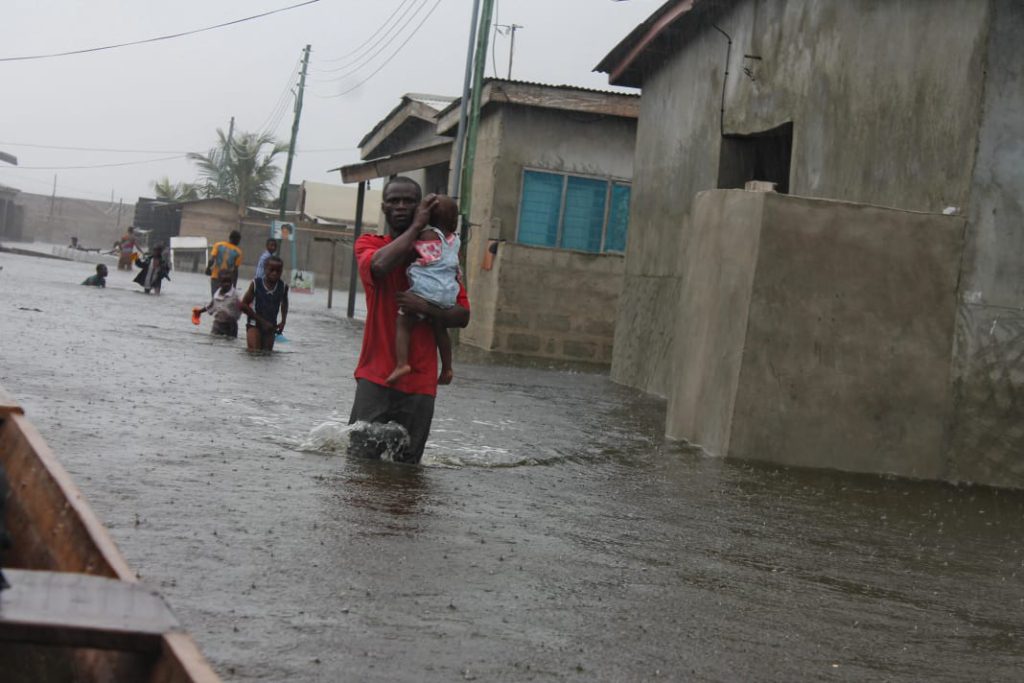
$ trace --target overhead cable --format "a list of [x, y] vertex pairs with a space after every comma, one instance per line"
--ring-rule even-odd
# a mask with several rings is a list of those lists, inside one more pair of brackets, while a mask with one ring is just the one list
[[353, 50], [338, 57], [319, 60], [328, 63], [333, 63], [342, 61], [358, 53], [369, 43], [376, 37], [378, 33], [385, 28], [398, 13], [402, 7], [413, 0], [402, 0], [392, 13], [366, 40]]
[[209, 31], [242, 23], [316, 3], [321, 0], [306, 0], [299, 3], [285, 7], [202, 28], [133, 41], [71, 51], [9, 57], [0, 57], [0, 62], [6, 62], [35, 60], [91, 53], [125, 47], [168, 40]]
[[72, 151], [105, 152], [118, 153], [170, 154], [187, 154], [187, 151], [177, 150], [156, 150], [150, 149], [146, 150], [113, 148], [68, 146], [36, 144], [0, 141], [0, 145], [45, 149]]
[[[355, 75], [370, 64], [379, 54], [392, 45], [401, 37], [402, 33], [406, 28], [419, 14], [421, 10], [425, 7], [429, 0], [422, 0], [415, 10], [398, 30], [391, 39], [379, 47], [376, 51], [369, 55], [362, 62], [353, 66], [347, 71], [338, 76], [334, 76], [324, 79], [316, 79], [317, 82], [324, 83], [339, 83]], [[415, 33], [415, 31], [409, 37]]]
[[[375, 41], [357, 54], [351, 59], [346, 60], [340, 65], [324, 69], [314, 69], [319, 73], [335, 73], [350, 69], [353, 65], [366, 62], [396, 40], [415, 15], [420, 12], [428, 0], [411, 0], [392, 26]], [[401, 24], [402, 20], [406, 18], [413, 9], [413, 16], [407, 19], [405, 23]], [[384, 41], [383, 46], [375, 52], [371, 52], [378, 46]]]
[[186, 154], [177, 154], [173, 156], [136, 161], [88, 165], [58, 166], [18, 166], [18, 170], [63, 170], [86, 169], [114, 167], [125, 166], [138, 165], [185, 158]]
[[351, 87], [341, 92], [331, 95], [315, 95], [318, 97], [326, 99], [340, 97], [350, 93], [358, 88], [367, 82], [378, 73], [393, 60], [418, 32], [434, 12], [442, 0], [437, 0], [421, 21], [401, 45], [376, 69], [362, 80]]

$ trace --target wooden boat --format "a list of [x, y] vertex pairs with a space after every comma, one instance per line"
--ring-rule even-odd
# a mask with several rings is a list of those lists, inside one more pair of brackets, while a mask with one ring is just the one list
[[141, 584], [62, 466], [17, 404], [0, 389], [0, 467], [5, 471], [10, 490], [3, 520], [11, 542], [0, 563], [10, 588], [0, 591], [0, 678], [6, 683], [62, 681], [89, 682], [212, 683], [220, 680], [188, 634], [183, 631], [160, 596]]

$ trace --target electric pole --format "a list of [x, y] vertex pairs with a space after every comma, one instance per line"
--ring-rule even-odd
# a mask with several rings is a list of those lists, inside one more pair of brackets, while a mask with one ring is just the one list
[[480, 28], [477, 32], [477, 45], [475, 53], [474, 72], [465, 154], [465, 160], [461, 185], [460, 209], [464, 220], [462, 232], [463, 243], [466, 243], [471, 207], [473, 178], [481, 104], [483, 83], [485, 76], [489, 42], [491, 31], [483, 29], [491, 25], [494, 6], [494, 0], [482, 0]]
[[302, 64], [294, 111], [293, 123], [285, 170], [280, 193], [280, 204], [279, 219], [284, 221], [286, 212], [287, 196], [290, 181], [293, 158], [295, 151], [302, 107], [305, 82], [311, 47], [308, 43], [303, 50]]

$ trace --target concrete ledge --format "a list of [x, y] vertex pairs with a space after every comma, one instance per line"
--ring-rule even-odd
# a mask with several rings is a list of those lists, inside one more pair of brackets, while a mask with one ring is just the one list
[[785, 464], [938, 479], [948, 478], [944, 454], [952, 407], [951, 364], [958, 276], [964, 224], [960, 218], [781, 195], [720, 190], [698, 194], [693, 213], [693, 248], [689, 249], [674, 348], [675, 367], [666, 434], [696, 442], [712, 453]]

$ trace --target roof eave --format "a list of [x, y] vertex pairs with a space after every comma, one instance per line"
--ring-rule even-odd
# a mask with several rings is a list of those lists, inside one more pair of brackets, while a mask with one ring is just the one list
[[611, 50], [594, 69], [595, 72], [607, 73], [610, 85], [641, 88], [643, 83], [642, 71], [640, 67], [643, 55], [659, 37], [682, 17], [691, 11], [698, 0], [670, 0], [657, 10], [646, 20], [635, 28], [630, 34]]

